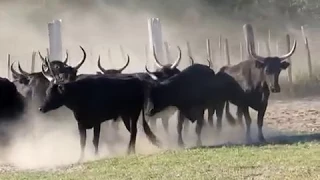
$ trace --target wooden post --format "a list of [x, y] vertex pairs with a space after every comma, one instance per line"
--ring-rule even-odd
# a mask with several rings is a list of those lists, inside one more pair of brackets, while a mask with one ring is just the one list
[[225, 53], [225, 57], [228, 65], [230, 65], [231, 64], [230, 59], [229, 48], [228, 44], [228, 40], [226, 37], [225, 42], [225, 49], [224, 47]]
[[61, 20], [59, 19], [60, 20], [55, 20], [52, 22], [48, 23], [49, 38], [49, 42], [50, 56], [48, 56], [50, 61], [53, 60], [63, 61], [62, 60], [62, 44], [61, 27]]
[[222, 59], [222, 37], [223, 36], [219, 35], [219, 59]]
[[279, 40], [277, 40], [276, 43], [276, 52], [279, 57], [280, 51], [279, 44]]
[[165, 51], [166, 55], [166, 57], [168, 64], [172, 63], [170, 55], [169, 47], [168, 42], [164, 42]]
[[302, 25], [301, 28], [302, 35], [304, 39], [305, 47], [307, 55], [308, 63], [309, 78], [311, 79], [313, 75], [312, 68], [312, 63], [310, 50], [309, 46], [308, 39], [305, 34], [304, 28]]
[[241, 40], [239, 46], [240, 44], [240, 61], [243, 61], [244, 59], [243, 50], [243, 46]]
[[[162, 30], [161, 23], [159, 18], [152, 18], [148, 19], [148, 25], [149, 43], [149, 50], [152, 50], [154, 47], [158, 59], [164, 64], [166, 64], [169, 62], [164, 62], [165, 60], [163, 50]], [[157, 68], [156, 65], [155, 68]]]
[[268, 37], [267, 46], [267, 50], [268, 56], [271, 56], [271, 47], [270, 49], [271, 43], [271, 31], [269, 28], [268, 33]]
[[193, 58], [191, 49], [190, 44], [187, 40], [186, 44], [187, 48], [188, 58], [190, 62], [190, 66], [192, 62], [191, 61], [190, 57], [192, 57]]
[[212, 58], [212, 52], [210, 39], [206, 39], [206, 44], [207, 54], [207, 58], [213, 65]]
[[32, 59], [31, 64], [31, 73], [34, 73], [35, 69], [35, 65], [36, 53], [34, 50], [32, 53], [32, 57], [31, 61]]
[[10, 81], [11, 80], [10, 73], [11, 57], [11, 56], [9, 53], [7, 56], [7, 77]]

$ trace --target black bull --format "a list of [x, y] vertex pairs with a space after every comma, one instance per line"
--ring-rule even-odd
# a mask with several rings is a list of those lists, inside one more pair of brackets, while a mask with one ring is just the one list
[[[155, 76], [161, 81], [173, 76], [174, 75], [180, 73], [180, 70], [176, 67], [180, 64], [181, 60], [181, 51], [180, 47], [177, 47], [178, 51], [178, 55], [177, 58], [174, 63], [170, 64], [163, 65], [158, 59], [154, 47], [153, 49], [153, 53], [154, 61], [158, 68], [157, 68], [155, 72], [150, 72], [147, 67], [148, 66], [145, 66], [145, 70], [149, 73], [153, 74]], [[100, 57], [99, 55], [98, 64], [98, 68], [104, 73], [102, 74], [116, 76], [122, 73], [122, 72], [128, 65], [130, 61], [130, 59], [128, 55], [127, 62], [122, 68], [118, 69], [106, 69], [101, 66]], [[165, 116], [167, 117], [161, 117], [162, 118], [162, 122], [165, 130], [168, 132], [168, 121], [169, 117], [167, 116], [171, 116], [173, 114], [169, 114]], [[143, 78], [147, 79], [151, 78], [146, 73], [133, 73], [138, 75]], [[116, 121], [113, 121], [113, 128], [117, 130], [119, 129], [119, 121], [114, 120]], [[156, 120], [151, 120], [150, 123], [152, 129], [156, 129], [154, 128], [155, 126]]]
[[154, 83], [148, 93], [149, 95], [147, 115], [152, 117], [170, 107], [176, 107], [180, 112], [178, 118], [178, 127], [177, 127], [179, 136], [178, 141], [179, 145], [183, 145], [183, 142], [181, 134], [182, 124], [186, 118], [192, 121], [192, 122], [197, 121], [196, 131], [198, 138], [197, 145], [201, 145], [201, 135], [204, 119], [204, 111], [211, 108], [217, 110], [217, 117], [221, 119], [223, 112], [223, 106], [226, 101], [231, 101], [242, 107], [245, 102], [244, 92], [237, 82], [232, 77], [225, 73], [221, 72], [215, 74], [214, 71], [207, 66], [198, 64], [195, 64], [185, 69], [178, 74], [162, 82]]
[[15, 125], [19, 120], [20, 123], [21, 117], [24, 113], [26, 109], [26, 106], [25, 99], [18, 91], [14, 83], [9, 81], [8, 79], [0, 77], [0, 144], [3, 145], [8, 145], [6, 144], [10, 142], [10, 134], [11, 130], [9, 129], [11, 125]]
[[128, 153], [135, 152], [135, 148], [137, 129], [137, 122], [142, 110], [143, 127], [148, 139], [155, 145], [160, 145], [156, 137], [150, 129], [144, 117], [144, 105], [146, 85], [145, 78], [141, 78], [136, 74], [134, 75], [124, 75], [114, 76], [96, 75], [88, 76], [82, 79], [72, 82], [61, 84], [55, 84], [51, 87], [48, 88], [48, 94], [43, 104], [39, 110], [44, 113], [58, 108], [64, 105], [68, 108], [73, 111], [74, 116], [78, 123], [78, 128], [80, 135], [81, 152], [80, 161], [84, 158], [84, 151], [86, 144], [86, 129], [94, 128], [94, 136], [93, 143], [95, 147], [95, 153], [98, 154], [98, 149], [101, 123], [107, 120], [115, 119], [121, 117], [127, 129], [131, 134], [128, 149]]

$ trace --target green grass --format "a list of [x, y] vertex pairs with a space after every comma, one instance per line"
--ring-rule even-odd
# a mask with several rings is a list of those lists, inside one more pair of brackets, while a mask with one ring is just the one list
[[169, 151], [151, 155], [134, 155], [123, 157], [113, 158], [76, 165], [54, 172], [47, 171], [31, 172], [26, 171], [4, 172], [0, 174], [0, 180], [33, 179], [39, 179], [43, 180], [50, 179], [86, 180], [95, 179], [133, 179], [142, 180], [146, 179], [185, 180], [192, 179], [196, 180], [209, 179], [282, 179], [298, 180], [307, 179], [320, 179], [320, 144], [316, 143], [301, 143], [292, 145], [270, 145], [259, 147], [227, 147], [212, 149], [208, 148], [204, 148], [174, 151]]

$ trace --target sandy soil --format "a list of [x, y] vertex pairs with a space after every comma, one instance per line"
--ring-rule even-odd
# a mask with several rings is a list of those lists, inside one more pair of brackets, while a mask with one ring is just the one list
[[[52, 117], [45, 117], [37, 115], [30, 124], [30, 126], [22, 126], [17, 132], [19, 132], [10, 148], [1, 150], [0, 172], [24, 169], [41, 170], [56, 170], [62, 167], [69, 166], [76, 163], [80, 154], [79, 136], [73, 118], [70, 114], [67, 116], [63, 116], [65, 120], [53, 120]], [[295, 131], [320, 133], [320, 121], [316, 119], [320, 118], [320, 98], [318, 99], [309, 99], [278, 101], [271, 101], [265, 119], [264, 133], [267, 140], [283, 138], [287, 131]], [[125, 155], [129, 138], [129, 134], [121, 123], [119, 132], [115, 133], [108, 122], [103, 124], [100, 145], [100, 154], [98, 158], [93, 155], [92, 134], [92, 130], [88, 131], [86, 155], [86, 161], [97, 160], [95, 159]], [[156, 153], [164, 150], [177, 148], [176, 115], [170, 119], [170, 133], [166, 134], [163, 129], [160, 121], [157, 122], [157, 130], [154, 131], [163, 144], [161, 148], [154, 147], [146, 138], [143, 132], [140, 121], [137, 142], [137, 153], [144, 154]], [[203, 129], [202, 139], [204, 145], [217, 145], [227, 143], [245, 143], [245, 133], [243, 129], [239, 127], [230, 127], [224, 123], [222, 134], [218, 135], [215, 130], [207, 126]], [[186, 145], [190, 147], [195, 145], [196, 141], [195, 128], [195, 124], [191, 124], [188, 132], [183, 134]], [[252, 137], [256, 140], [256, 113], [252, 111], [252, 116], [253, 120], [252, 127]], [[82, 166], [76, 166], [73, 168], [79, 168]], [[29, 127], [33, 130], [28, 129]]]

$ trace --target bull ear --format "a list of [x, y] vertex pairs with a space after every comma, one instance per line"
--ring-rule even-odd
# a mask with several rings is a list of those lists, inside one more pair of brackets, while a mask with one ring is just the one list
[[281, 69], [285, 70], [283, 69], [287, 69], [290, 65], [290, 63], [286, 61], [282, 61], [284, 62], [281, 62], [281, 67], [280, 65]]
[[256, 60], [255, 62], [255, 66], [258, 68], [264, 68], [265, 65], [263, 61]]
[[65, 92], [65, 86], [61, 84], [60, 83], [57, 87], [59, 93], [62, 94]]

